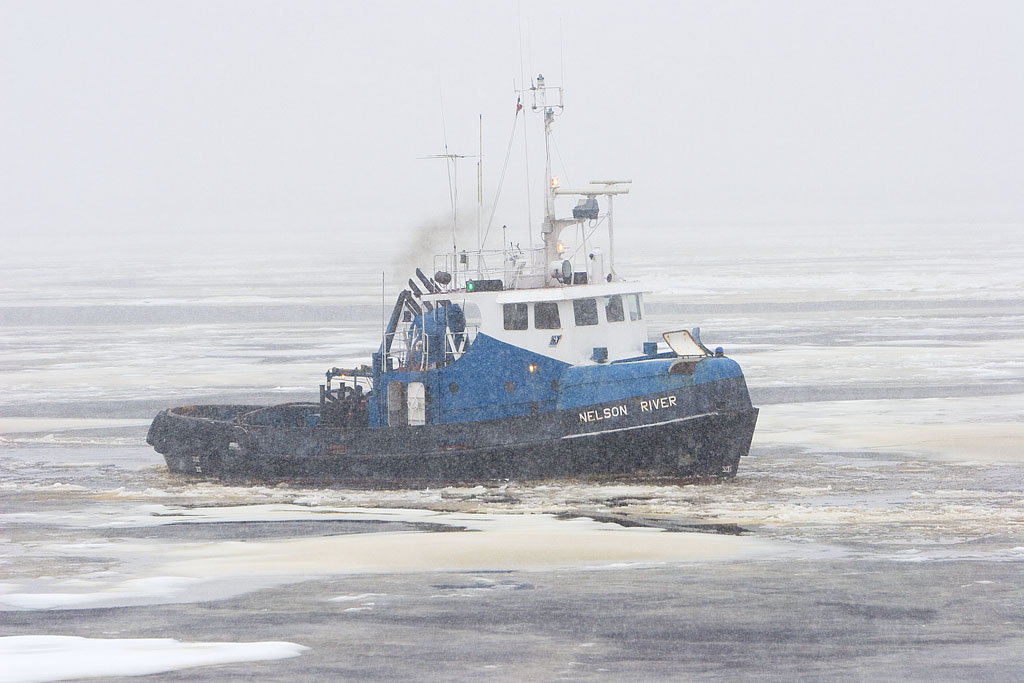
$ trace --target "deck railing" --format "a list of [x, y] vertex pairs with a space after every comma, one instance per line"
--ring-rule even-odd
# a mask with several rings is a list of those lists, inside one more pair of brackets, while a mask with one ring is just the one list
[[454, 333], [450, 330], [445, 330], [445, 351], [439, 362], [430, 363], [431, 357], [437, 354], [431, 353], [431, 335], [418, 335], [414, 341], [410, 335], [410, 328], [407, 324], [405, 328], [385, 337], [386, 341], [390, 342], [390, 348], [385, 357], [385, 371], [422, 371], [444, 366], [459, 359], [467, 351], [477, 335], [479, 328], [475, 325], [467, 325], [464, 333]]
[[436, 255], [434, 259], [435, 271], [443, 271], [451, 274], [452, 278], [451, 288], [464, 289], [468, 280], [502, 280], [504, 289], [514, 289], [544, 286], [546, 271], [543, 248], [513, 248], [502, 250], [466, 251]]

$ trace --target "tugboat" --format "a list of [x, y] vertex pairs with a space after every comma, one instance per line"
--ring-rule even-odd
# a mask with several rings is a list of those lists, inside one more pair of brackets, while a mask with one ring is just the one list
[[[466, 483], [502, 480], [607, 475], [732, 478], [750, 445], [757, 418], [739, 364], [700, 342], [699, 329], [665, 331], [660, 342], [648, 340], [642, 286], [619, 278], [614, 266], [613, 198], [628, 193], [630, 180], [593, 181], [585, 188], [562, 188], [551, 172], [550, 137], [555, 116], [563, 110], [562, 87], [547, 86], [541, 75], [524, 93], [543, 117], [546, 150], [545, 207], [541, 248], [454, 251], [435, 257], [432, 278], [418, 268], [397, 300], [369, 367], [328, 369], [318, 402], [277, 405], [194, 405], [160, 411], [151, 425], [146, 441], [165, 457], [169, 470], [194, 477], [238, 481]], [[556, 218], [556, 198], [577, 197], [570, 218]], [[576, 246], [568, 250], [561, 236], [569, 228], [576, 228]], [[606, 228], [607, 259], [596, 235], [600, 227]], [[598, 198], [608, 203], [602, 214]]]

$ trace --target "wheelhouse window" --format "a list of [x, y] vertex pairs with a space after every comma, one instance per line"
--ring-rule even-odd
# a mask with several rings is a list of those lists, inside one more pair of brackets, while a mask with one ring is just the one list
[[528, 303], [510, 303], [503, 305], [504, 330], [526, 330], [528, 327]]
[[642, 318], [639, 294], [627, 295], [627, 299], [629, 311], [629, 317], [630, 321], [638, 321]]
[[605, 303], [606, 319], [609, 323], [616, 322], [622, 322], [624, 319], [624, 314], [622, 298], [620, 295], [614, 295], [605, 298]]
[[558, 306], [557, 302], [543, 302], [534, 304], [534, 313], [535, 327], [538, 329], [560, 329], [561, 327]]
[[589, 326], [598, 324], [597, 301], [593, 298], [581, 299], [573, 300], [574, 317], [576, 326]]

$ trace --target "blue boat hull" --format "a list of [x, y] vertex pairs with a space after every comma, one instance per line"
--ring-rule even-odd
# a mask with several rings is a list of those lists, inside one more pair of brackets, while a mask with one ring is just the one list
[[474, 422], [387, 427], [307, 427], [321, 407], [317, 404], [291, 404], [270, 409], [277, 418], [273, 424], [247, 424], [245, 419], [257, 406], [194, 406], [163, 411], [154, 420], [147, 441], [163, 454], [172, 472], [227, 481], [362, 482], [472, 482], [602, 475], [735, 477], [740, 458], [748, 453], [758, 412], [751, 404], [742, 376], [692, 387], [537, 414]]

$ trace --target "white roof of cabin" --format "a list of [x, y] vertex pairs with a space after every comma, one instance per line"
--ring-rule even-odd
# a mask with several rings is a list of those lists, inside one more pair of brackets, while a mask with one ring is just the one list
[[558, 301], [619, 294], [640, 293], [646, 291], [638, 283], [624, 282], [613, 282], [611, 283], [599, 283], [580, 285], [568, 285], [561, 287], [550, 287], [539, 289], [509, 290], [502, 291], [496, 298], [497, 303]]
[[506, 303], [560, 301], [619, 294], [643, 293], [649, 291], [636, 282], [617, 281], [610, 283], [600, 283], [538, 288], [477, 292], [468, 292], [464, 290], [423, 295], [422, 299], [428, 301], [454, 299], [454, 298], [470, 300], [494, 297], [494, 302], [500, 304]]

